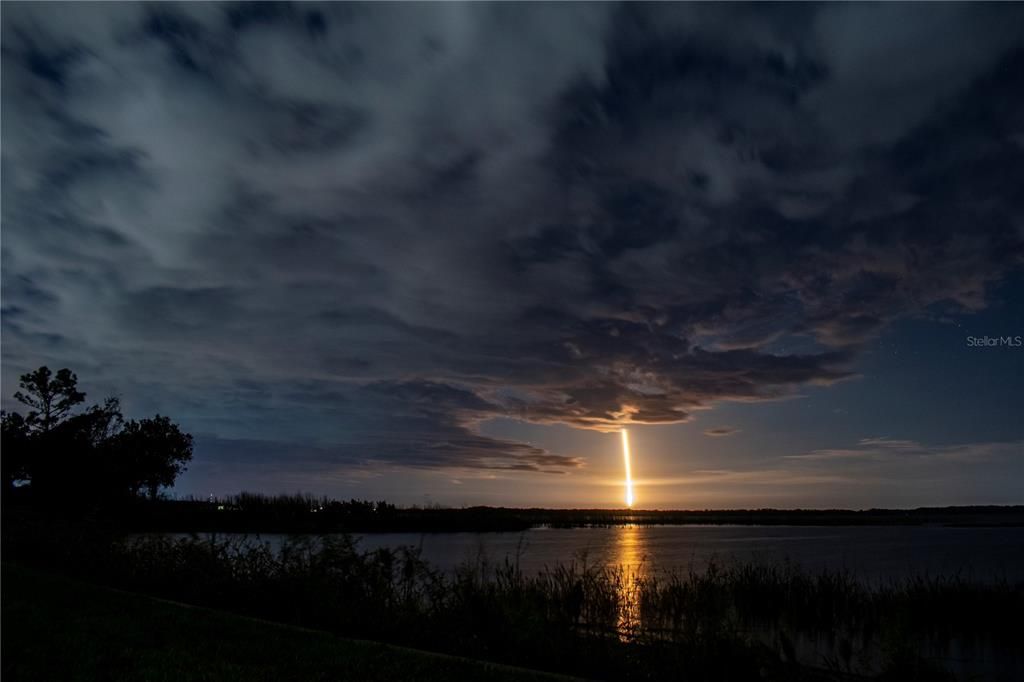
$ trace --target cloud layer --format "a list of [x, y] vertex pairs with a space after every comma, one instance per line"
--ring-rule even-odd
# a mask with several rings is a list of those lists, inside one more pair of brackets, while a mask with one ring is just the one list
[[768, 400], [853, 376], [858, 350], [899, 317], [982, 309], [991, 287], [1024, 262], [1024, 13], [1016, 6], [735, 5], [265, 4], [6, 4], [3, 24], [3, 357], [5, 397], [17, 373], [44, 362], [72, 367], [139, 406], [177, 414], [226, 458], [238, 442], [300, 462], [384, 461], [400, 465], [565, 472], [582, 460], [477, 433], [477, 424], [496, 416], [606, 430], [628, 423], [677, 423], [721, 400]]

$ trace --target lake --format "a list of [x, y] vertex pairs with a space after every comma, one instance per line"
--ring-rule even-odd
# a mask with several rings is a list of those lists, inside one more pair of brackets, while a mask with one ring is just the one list
[[[737, 561], [767, 563], [790, 561], [810, 571], [844, 569], [869, 582], [919, 575], [960, 575], [967, 579], [981, 581], [999, 580], [1024, 581], [1024, 528], [975, 528], [896, 526], [814, 527], [800, 526], [623, 526], [557, 529], [537, 528], [518, 533], [395, 533], [358, 535], [360, 549], [369, 550], [384, 547], [414, 546], [422, 549], [422, 557], [432, 565], [447, 571], [465, 561], [484, 557], [490, 562], [517, 561], [527, 573], [574, 560], [645, 573], [704, 568], [711, 560], [721, 563]], [[258, 538], [276, 547], [288, 536], [267, 534]]]
[[[804, 526], [624, 526], [561, 529], [538, 528], [519, 533], [377, 534], [360, 536], [360, 548], [369, 549], [407, 545], [421, 547], [424, 560], [442, 569], [451, 570], [460, 563], [483, 556], [490, 562], [517, 561], [527, 573], [576, 559], [642, 574], [705, 568], [709, 562], [794, 563], [809, 571], [848, 570], [867, 585], [920, 575], [959, 575], [972, 581], [1024, 581], [1024, 528], [964, 528], [905, 526], [810, 527]], [[940, 664], [961, 679], [1018, 680], [1024, 673], [1024, 657], [985, 640], [956, 640], [921, 643], [920, 654]], [[797, 656], [804, 663], [818, 665], [837, 656], [837, 642], [830, 633], [792, 635]], [[879, 672], [881, 641], [860, 642], [864, 652], [859, 672], [870, 675]], [[774, 632], [750, 633], [774, 646]]]
[[[650, 575], [670, 571], [703, 570], [712, 560], [720, 565], [734, 562], [768, 564], [790, 562], [810, 572], [845, 570], [868, 586], [915, 576], [955, 576], [978, 582], [1005, 580], [1015, 584], [1024, 583], [1024, 528], [909, 526], [664, 526], [627, 525], [606, 527], [542, 528], [506, 533], [382, 533], [357, 535], [358, 547], [364, 551], [405, 546], [420, 547], [423, 559], [436, 568], [449, 572], [464, 562], [485, 559], [492, 565], [507, 560], [518, 563], [526, 575], [573, 560], [599, 566], [622, 567], [635, 574]], [[934, 637], [915, 642], [919, 654], [963, 679], [1024, 680], [1024, 656], [1015, 648], [987, 637]], [[840, 656], [842, 638], [830, 631], [793, 630], [788, 633], [799, 661], [820, 667]], [[881, 669], [886, 643], [882, 632], [849, 634], [856, 653], [856, 672], [874, 675]], [[276, 549], [290, 536], [277, 534], [246, 535], [217, 533], [216, 538], [244, 537], [244, 542], [262, 542]], [[777, 630], [768, 626], [752, 628], [747, 635], [771, 647], [778, 646]], [[625, 598], [620, 623], [640, 622], [635, 603]]]

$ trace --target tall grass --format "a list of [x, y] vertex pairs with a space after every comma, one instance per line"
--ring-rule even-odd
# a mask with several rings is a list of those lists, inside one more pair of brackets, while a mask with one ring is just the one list
[[[923, 577], [868, 586], [844, 572], [807, 573], [795, 565], [714, 564], [677, 573], [640, 573], [588, 563], [585, 557], [532, 573], [524, 572], [514, 558], [492, 563], [482, 555], [445, 574], [426, 564], [415, 547], [362, 552], [349, 535], [295, 536], [276, 549], [265, 543], [234, 537], [141, 536], [129, 539], [78, 534], [59, 538], [51, 531], [47, 538], [36, 537], [19, 544], [5, 535], [5, 556], [33, 560], [122, 588], [352, 635], [599, 678], [646, 679], [683, 676], [692, 679], [839, 679], [854, 672], [879, 673], [888, 668], [904, 670], [904, 679], [921, 678], [934, 669], [919, 664], [923, 643], [980, 638], [1012, 647], [1021, 631], [1017, 619], [1024, 608], [1024, 586], [1005, 582], [978, 584], [955, 577]], [[823, 651], [806, 645], [827, 638]]]

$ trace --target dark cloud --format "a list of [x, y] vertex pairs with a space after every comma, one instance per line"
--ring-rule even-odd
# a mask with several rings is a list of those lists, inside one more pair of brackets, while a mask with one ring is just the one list
[[704, 435], [712, 437], [722, 437], [731, 435], [738, 432], [738, 429], [733, 427], [725, 426], [723, 427], [715, 427], [704, 430]]
[[[1024, 98], [1021, 8], [1015, 6], [737, 5], [511, 5], [7, 4], [3, 24], [3, 352], [5, 396], [18, 372], [42, 363], [67, 365], [138, 404], [182, 415], [224, 459], [241, 448], [319, 467], [373, 461], [405, 466], [567, 471], [580, 459], [478, 434], [477, 425], [496, 416], [606, 430], [628, 423], [677, 423], [720, 401], [772, 399], [851, 377], [859, 349], [902, 316], [983, 309], [990, 289], [1024, 261]], [[796, 339], [800, 353], [778, 350]]]

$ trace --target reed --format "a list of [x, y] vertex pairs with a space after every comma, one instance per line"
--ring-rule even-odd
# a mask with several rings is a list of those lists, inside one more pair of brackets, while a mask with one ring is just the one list
[[[78, 536], [51, 539], [49, 552], [15, 547], [18, 559], [45, 563], [109, 585], [270, 619], [445, 652], [599, 678], [639, 679], [640, 675], [686, 671], [693, 679], [742, 679], [746, 675], [785, 679], [819, 675], [880, 674], [888, 669], [940, 671], [921, 666], [923, 644], [980, 639], [1012, 647], [1024, 601], [1024, 586], [1003, 581], [979, 584], [960, 577], [925, 576], [867, 585], [845, 571], [810, 573], [793, 564], [715, 564], [674, 573], [632, 573], [623, 568], [591, 564], [585, 556], [529, 574], [512, 558], [493, 563], [483, 554], [447, 573], [429, 566], [414, 547], [363, 552], [348, 535], [295, 536], [276, 549], [251, 538], [148, 535], [126, 539]], [[825, 640], [824, 649], [807, 649]]]

